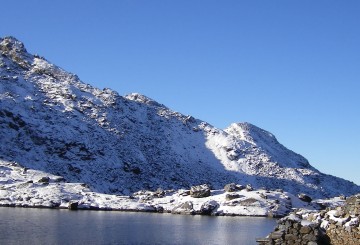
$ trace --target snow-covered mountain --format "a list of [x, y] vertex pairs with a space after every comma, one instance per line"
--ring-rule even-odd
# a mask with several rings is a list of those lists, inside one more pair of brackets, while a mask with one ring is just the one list
[[84, 182], [97, 192], [126, 194], [143, 189], [170, 189], [187, 188], [191, 185], [209, 183], [215, 188], [221, 188], [226, 184], [232, 182], [243, 184], [251, 183], [254, 187], [281, 188], [295, 194], [302, 192], [315, 197], [335, 196], [341, 194], [349, 195], [360, 192], [360, 187], [351, 182], [332, 176], [321, 173], [310, 165], [306, 159], [282, 146], [272, 134], [249, 123], [234, 123], [224, 130], [218, 129], [203, 121], [178, 113], [143, 95], [134, 93], [123, 97], [113, 90], [96, 88], [84, 83], [75, 75], [67, 72], [41, 57], [28, 53], [21, 42], [12, 37], [0, 38], [0, 161], [15, 162], [23, 167], [47, 172], [51, 174], [63, 176], [68, 182]]

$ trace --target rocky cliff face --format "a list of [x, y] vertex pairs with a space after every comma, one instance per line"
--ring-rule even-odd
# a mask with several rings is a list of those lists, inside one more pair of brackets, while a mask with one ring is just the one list
[[360, 188], [351, 182], [321, 173], [312, 167], [305, 158], [285, 148], [268, 132], [248, 123], [233, 124], [225, 130], [218, 129], [203, 121], [178, 113], [147, 97], [139, 94], [131, 94], [124, 97], [109, 89], [100, 90], [82, 82], [76, 75], [68, 73], [41, 57], [29, 54], [22, 43], [12, 37], [0, 38], [0, 140], [0, 159], [9, 162], [14, 161], [24, 167], [43, 171], [62, 176], [69, 182], [85, 182], [95, 191], [126, 194], [142, 189], [175, 189], [203, 183], [211, 184], [215, 188], [222, 188], [226, 183], [235, 182], [243, 184], [249, 183], [256, 187], [281, 188], [293, 193], [303, 192], [315, 197], [333, 196], [341, 194], [348, 195], [360, 192]]

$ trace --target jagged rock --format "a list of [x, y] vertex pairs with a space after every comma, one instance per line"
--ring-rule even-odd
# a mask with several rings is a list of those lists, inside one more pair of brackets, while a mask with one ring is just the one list
[[190, 190], [190, 196], [196, 198], [200, 198], [207, 197], [211, 195], [210, 188], [210, 186], [206, 184], [202, 184], [204, 185], [194, 186], [192, 186]]
[[312, 200], [312, 198], [305, 194], [302, 193], [298, 195], [298, 198], [303, 201], [305, 202], [309, 202], [309, 204]]

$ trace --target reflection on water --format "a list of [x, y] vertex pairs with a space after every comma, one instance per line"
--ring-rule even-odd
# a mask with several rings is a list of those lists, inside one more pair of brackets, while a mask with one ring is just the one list
[[0, 208], [0, 244], [243, 244], [256, 244], [255, 239], [266, 235], [275, 227], [276, 220], [267, 218], [241, 217], [216, 217], [142, 213], [132, 213], [97, 211], [76, 211], [60, 210], [13, 208]]

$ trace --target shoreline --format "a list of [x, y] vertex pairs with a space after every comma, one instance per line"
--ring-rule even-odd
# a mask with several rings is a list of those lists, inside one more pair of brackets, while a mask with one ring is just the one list
[[296, 208], [302, 208], [310, 210], [319, 210], [325, 206], [335, 206], [345, 201], [340, 198], [334, 198], [330, 200], [314, 200], [304, 194], [295, 195], [280, 189], [270, 190], [262, 188], [256, 189], [247, 183], [229, 183], [222, 189], [213, 190], [210, 186], [205, 184], [191, 187], [190, 189], [166, 190], [159, 189], [155, 191], [141, 190], [134, 193], [130, 196], [102, 193], [93, 191], [85, 183], [68, 183], [63, 177], [31, 169], [24, 169], [18, 165], [0, 161], [1, 172], [0, 179], [0, 206], [7, 207], [41, 208], [64, 209], [95, 210], [112, 211], [165, 213], [195, 215], [226, 216], [266, 217], [277, 218], [284, 217]]
[[212, 215], [196, 213], [192, 214], [173, 213], [169, 212], [159, 212], [155, 210], [139, 210], [133, 209], [135, 210], [121, 209], [111, 209], [94, 207], [88, 208], [79, 208], [75, 210], [70, 209], [65, 207], [59, 207], [37, 206], [21, 206], [13, 204], [0, 204], [0, 208], [12, 208], [16, 209], [17, 208], [22, 209], [20, 208], [27, 209], [37, 209], [58, 210], [67, 210], [71, 212], [78, 211], [95, 211], [114, 212], [135, 213], [148, 213], [159, 214], [180, 215], [201, 216], [222, 217], [241, 217], [266, 218], [278, 220], [282, 217], [277, 218], [264, 215], [245, 215], [223, 214], [216, 214]]

